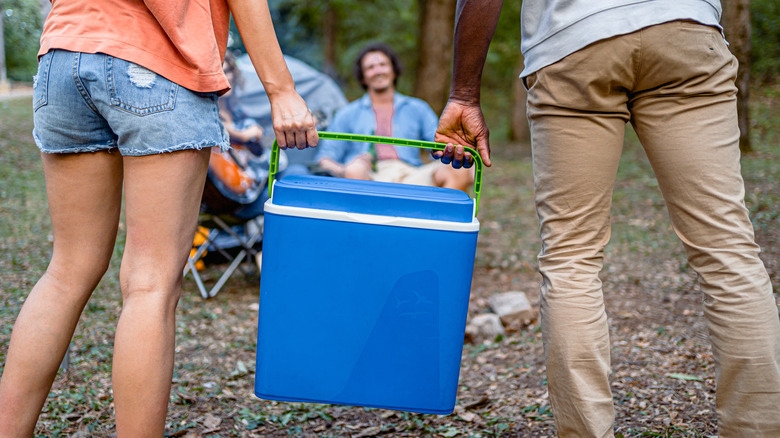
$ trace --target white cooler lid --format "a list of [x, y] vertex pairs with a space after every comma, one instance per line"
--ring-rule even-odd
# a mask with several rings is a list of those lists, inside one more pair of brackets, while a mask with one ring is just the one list
[[444, 188], [348, 179], [308, 175], [289, 175], [274, 183], [273, 196], [265, 205], [265, 212], [270, 213], [346, 221], [432, 229], [443, 229], [457, 231], [478, 231], [479, 223], [474, 214], [474, 201], [463, 191]]

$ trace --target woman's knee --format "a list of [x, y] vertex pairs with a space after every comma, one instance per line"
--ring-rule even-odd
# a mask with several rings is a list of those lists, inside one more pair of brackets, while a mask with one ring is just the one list
[[175, 307], [181, 295], [181, 286], [183, 275], [183, 265], [179, 268], [164, 268], [152, 265], [140, 266], [127, 263], [123, 260], [120, 270], [120, 284], [123, 300], [142, 297], [161, 300]]
[[57, 284], [64, 290], [70, 291], [74, 293], [91, 293], [97, 286], [100, 281], [107, 271], [109, 266], [110, 257], [102, 258], [92, 258], [71, 254], [58, 254], [56, 250], [46, 271], [46, 276]]

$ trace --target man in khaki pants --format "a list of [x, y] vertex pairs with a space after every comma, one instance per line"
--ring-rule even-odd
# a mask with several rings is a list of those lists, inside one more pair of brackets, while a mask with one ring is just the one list
[[[675, 231], [685, 246], [690, 264], [699, 275], [716, 366], [717, 408], [720, 437], [780, 437], [780, 323], [770, 280], [762, 263], [744, 201], [744, 185], [740, 172], [735, 79], [738, 61], [729, 52], [718, 24], [721, 10], [717, 0], [616, 0], [597, 2], [582, 0], [526, 0], [523, 5], [522, 48], [526, 67], [521, 76], [528, 90], [528, 117], [531, 126], [536, 197], [543, 247], [538, 260], [542, 278], [542, 324], [550, 397], [559, 435], [575, 437], [613, 437], [614, 412], [609, 382], [610, 348], [607, 322], [599, 273], [610, 234], [609, 219], [612, 191], [622, 146], [625, 124], [631, 122], [652, 164]], [[456, 20], [455, 61], [450, 99], [441, 118], [436, 141], [476, 145], [484, 159], [489, 155], [488, 134], [479, 105], [480, 76], [487, 50], [501, 7], [501, 0], [459, 1]]]

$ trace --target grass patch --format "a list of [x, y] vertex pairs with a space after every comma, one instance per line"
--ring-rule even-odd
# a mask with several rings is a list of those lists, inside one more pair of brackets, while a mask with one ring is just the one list
[[[50, 254], [50, 228], [43, 175], [37, 149], [31, 141], [32, 121], [32, 109], [30, 99], [0, 102], [0, 171], [3, 176], [0, 185], [0, 255], [0, 288], [2, 292], [4, 305], [0, 307], [0, 332], [5, 340], [9, 336], [13, 321], [27, 293], [47, 265]], [[5, 351], [5, 347], [0, 352], [0, 362], [4, 363]]]
[[780, 182], [780, 164], [777, 159], [780, 154], [780, 99], [780, 86], [767, 87], [762, 93], [754, 93], [754, 99], [751, 113], [752, 123], [751, 137], [753, 148], [752, 152], [743, 157], [742, 164], [742, 173], [746, 183], [746, 203], [750, 211], [755, 228], [760, 231], [770, 231], [770, 228], [777, 227], [780, 214]]

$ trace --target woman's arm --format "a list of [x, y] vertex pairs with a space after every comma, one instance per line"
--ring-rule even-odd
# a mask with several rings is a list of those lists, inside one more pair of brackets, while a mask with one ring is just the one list
[[274, 131], [280, 148], [289, 148], [296, 147], [300, 149], [317, 145], [318, 139], [314, 120], [305, 102], [295, 90], [295, 85], [286, 64], [275, 33], [267, 1], [263, 0], [228, 0], [228, 4], [249, 56], [270, 100]]

